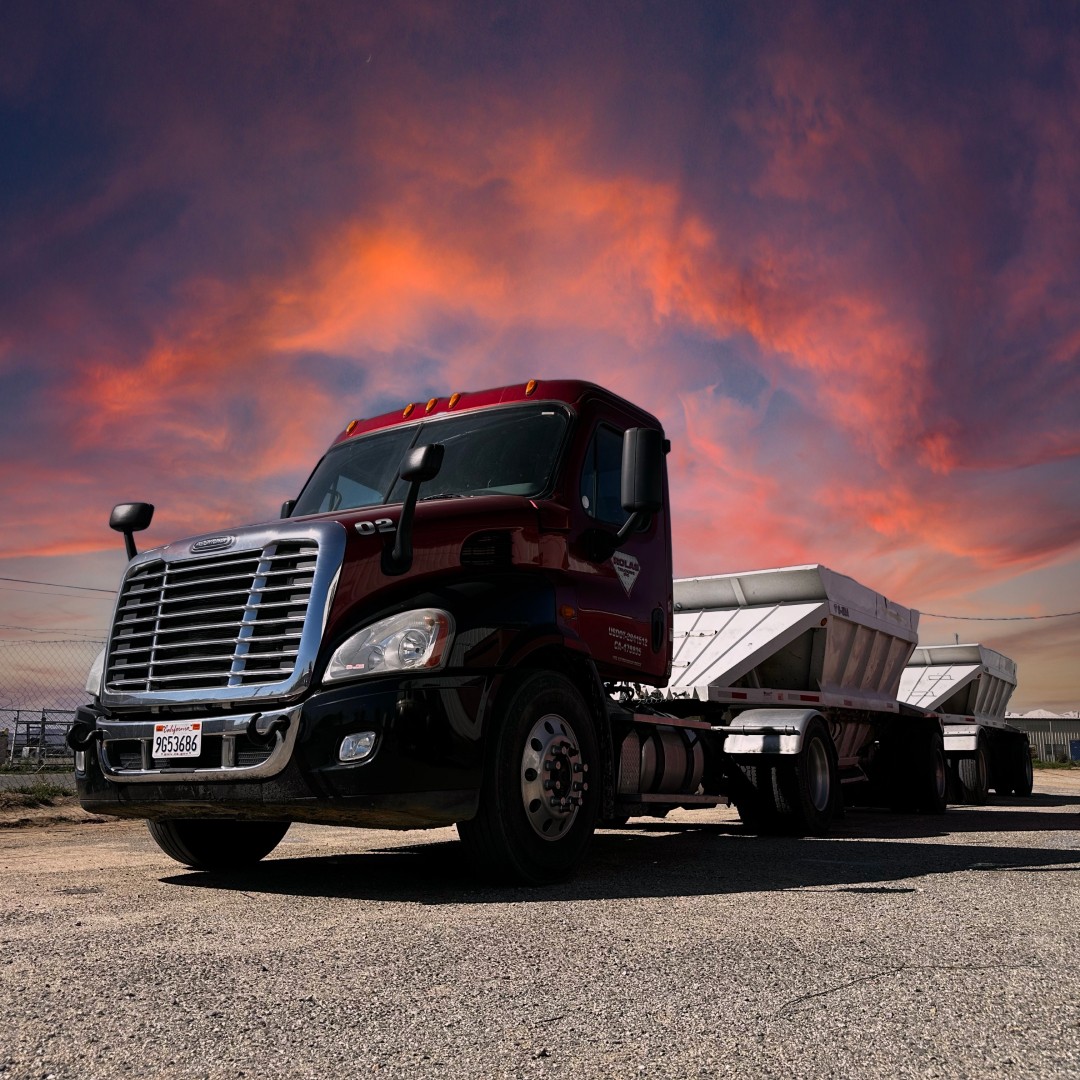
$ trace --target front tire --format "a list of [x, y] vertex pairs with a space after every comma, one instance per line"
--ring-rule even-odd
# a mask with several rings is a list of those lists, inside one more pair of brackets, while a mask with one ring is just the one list
[[547, 884], [568, 879], [582, 862], [596, 826], [600, 800], [597, 740], [592, 719], [579, 691], [566, 677], [555, 673], [540, 671], [525, 674], [503, 699], [504, 705], [493, 721], [499, 728], [490, 732], [483, 787], [477, 816], [456, 826], [473, 862], [486, 875], [502, 881]]
[[184, 820], [166, 819], [146, 821], [150, 834], [163, 852], [176, 861], [196, 870], [215, 871], [242, 869], [255, 865], [275, 848], [289, 829], [289, 822], [244, 821], [201, 819]]

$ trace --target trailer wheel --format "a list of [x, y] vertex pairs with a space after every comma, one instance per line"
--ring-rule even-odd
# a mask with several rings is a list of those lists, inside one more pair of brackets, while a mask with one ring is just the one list
[[921, 738], [915, 740], [912, 748], [911, 767], [909, 775], [912, 786], [913, 808], [923, 813], [936, 814], [945, 813], [947, 806], [947, 769], [942, 735], [939, 730], [929, 729], [924, 731]]
[[960, 757], [957, 762], [957, 776], [959, 784], [961, 800], [967, 804], [982, 805], [987, 802], [989, 787], [990, 757], [985, 737], [979, 734], [975, 754], [971, 757]]
[[272, 851], [285, 835], [289, 827], [289, 822], [245, 821], [201, 819], [184, 820], [165, 819], [146, 821], [150, 834], [163, 852], [176, 861], [197, 870], [218, 871], [247, 868], [257, 863]]
[[1003, 764], [1001, 771], [1003, 776], [1001, 784], [995, 786], [995, 790], [1002, 795], [1015, 795], [1019, 797], [1029, 797], [1033, 792], [1033, 770], [1029, 743], [1024, 739], [1016, 739], [1008, 750], [1007, 760]]
[[745, 760], [737, 761], [737, 768], [730, 777], [731, 796], [744, 826], [751, 832], [764, 833], [776, 832], [777, 825], [776, 773], [774, 764], [751, 758], [749, 762]]
[[525, 675], [511, 691], [489, 741], [483, 788], [476, 818], [458, 823], [458, 832], [474, 863], [486, 874], [499, 879], [543, 885], [569, 878], [582, 861], [596, 826], [600, 801], [597, 741], [591, 717], [577, 688], [561, 674], [537, 671]]
[[839, 775], [835, 748], [823, 721], [814, 718], [807, 728], [799, 754], [793, 758], [784, 758], [777, 764], [777, 809], [779, 822], [784, 831], [801, 834], [822, 835], [826, 833], [836, 813], [839, 796]]

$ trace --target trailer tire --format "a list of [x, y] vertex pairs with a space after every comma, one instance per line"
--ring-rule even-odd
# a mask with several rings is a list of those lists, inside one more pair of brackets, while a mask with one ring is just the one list
[[793, 757], [784, 757], [777, 765], [776, 807], [778, 824], [783, 831], [801, 835], [825, 835], [835, 816], [840, 798], [839, 771], [835, 747], [823, 721], [814, 718], [807, 726], [799, 754]]
[[975, 805], [983, 805], [987, 802], [990, 783], [990, 756], [985, 737], [979, 734], [974, 756], [959, 758], [957, 762], [957, 775], [960, 799], [965, 803]]
[[730, 788], [731, 796], [743, 824], [748, 831], [763, 834], [774, 833], [777, 829], [776, 788], [775, 767], [773, 763], [756, 758], [736, 759], [736, 768], [730, 775]]
[[256, 864], [273, 850], [285, 835], [290, 822], [199, 819], [165, 819], [146, 821], [151, 836], [164, 853], [176, 861], [193, 869], [217, 872], [247, 868]]
[[910, 777], [912, 782], [913, 808], [921, 813], [940, 814], [947, 810], [947, 768], [942, 734], [937, 729], [927, 729], [912, 748]]
[[519, 678], [504, 698], [504, 705], [495, 721], [499, 726], [489, 734], [483, 783], [477, 816], [457, 824], [459, 835], [473, 862], [484, 875], [499, 880], [541, 885], [567, 880], [581, 864], [595, 830], [600, 807], [599, 751], [593, 722], [582, 695], [568, 678], [551, 671], [532, 671]]
[[997, 793], [1003, 795], [1014, 795], [1020, 797], [1029, 797], [1033, 790], [1033, 770], [1029, 743], [1024, 739], [1018, 739], [1009, 747], [1007, 759], [1003, 764], [1001, 771], [1003, 776], [1001, 784], [994, 787]]
[[892, 750], [887, 767], [887, 784], [890, 792], [889, 805], [894, 811], [936, 814], [944, 813], [947, 807], [948, 773], [942, 734], [934, 727], [927, 726], [906, 736], [902, 742], [898, 737], [891, 741]]

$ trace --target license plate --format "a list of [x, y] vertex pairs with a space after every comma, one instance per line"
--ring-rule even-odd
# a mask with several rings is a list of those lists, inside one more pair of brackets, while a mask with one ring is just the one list
[[156, 759], [174, 759], [197, 758], [201, 752], [202, 725], [200, 721], [155, 723], [153, 739], [152, 757]]

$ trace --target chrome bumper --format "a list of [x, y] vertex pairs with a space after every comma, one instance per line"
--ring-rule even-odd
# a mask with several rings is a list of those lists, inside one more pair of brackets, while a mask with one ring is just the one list
[[[290, 761], [300, 726], [301, 705], [290, 709], [259, 713], [237, 714], [221, 717], [189, 717], [202, 721], [203, 756], [221, 763], [210, 766], [155, 765], [151, 755], [155, 721], [130, 721], [97, 719], [96, 729], [101, 732], [98, 755], [102, 773], [110, 780], [122, 783], [192, 781], [204, 782], [266, 779], [281, 772]], [[275, 723], [284, 720], [288, 726], [276, 732], [267, 757], [254, 764], [236, 765], [236, 752], [239, 741], [247, 737], [249, 725], [257, 715], [259, 719], [259, 730], [266, 731]], [[141, 743], [140, 768], [123, 767], [118, 763], [120, 743], [130, 744]], [[110, 759], [110, 743], [114, 753]]]

